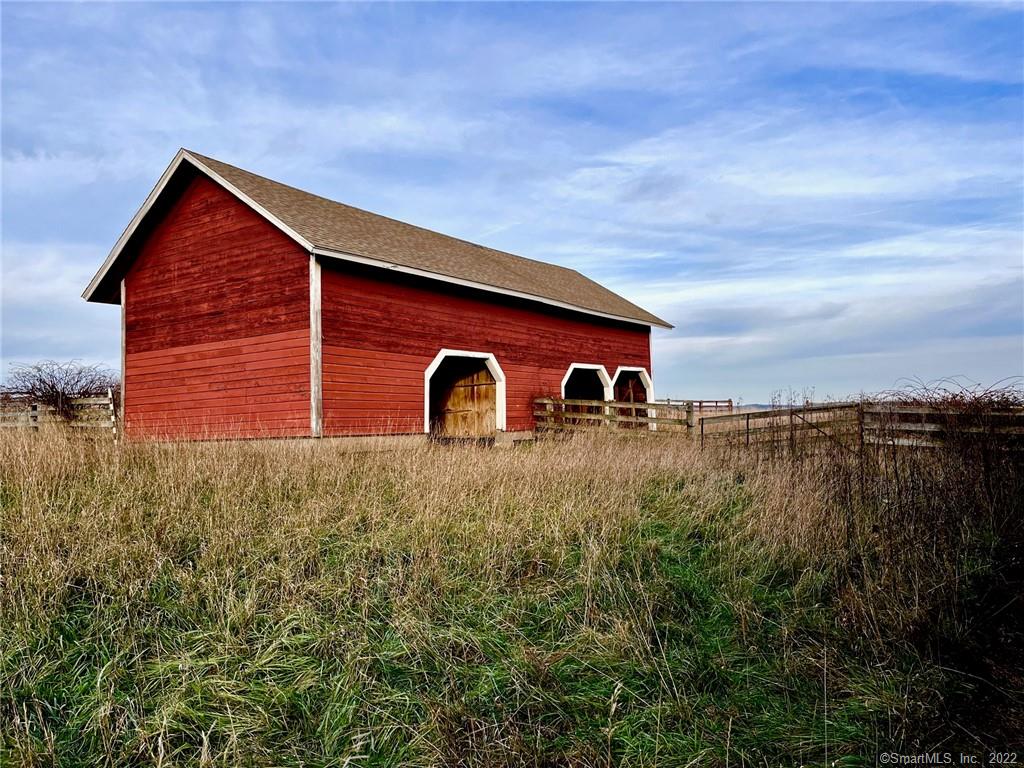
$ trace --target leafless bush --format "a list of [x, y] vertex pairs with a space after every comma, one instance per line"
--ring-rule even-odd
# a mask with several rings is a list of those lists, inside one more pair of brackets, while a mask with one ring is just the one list
[[77, 410], [75, 399], [107, 395], [108, 389], [119, 390], [119, 381], [117, 375], [105, 366], [84, 364], [76, 360], [63, 362], [51, 360], [45, 360], [34, 363], [15, 363], [10, 366], [6, 382], [0, 389], [3, 399], [28, 401], [53, 408], [60, 417], [66, 420], [75, 419]]

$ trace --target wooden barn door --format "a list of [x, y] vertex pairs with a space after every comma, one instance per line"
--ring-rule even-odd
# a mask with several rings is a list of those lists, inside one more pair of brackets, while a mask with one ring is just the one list
[[471, 438], [493, 436], [496, 430], [497, 398], [495, 381], [483, 359], [452, 357], [445, 359], [431, 378], [431, 434], [438, 437]]

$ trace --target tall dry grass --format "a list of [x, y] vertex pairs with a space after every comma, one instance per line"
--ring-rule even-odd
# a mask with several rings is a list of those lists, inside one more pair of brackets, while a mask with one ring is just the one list
[[[883, 489], [865, 496], [833, 460], [787, 463], [703, 452], [683, 437], [593, 434], [506, 450], [426, 444], [411, 450], [354, 453], [329, 440], [115, 445], [56, 432], [0, 435], [0, 664], [0, 753], [9, 764], [451, 764], [756, 764], [862, 756], [882, 744], [914, 740], [921, 723], [941, 722], [943, 686], [969, 685], [903, 646], [948, 620], [945, 611], [974, 566], [989, 568], [1006, 532], [971, 518], [954, 539], [928, 540], [934, 513], [899, 522], [932, 502], [893, 507]], [[918, 480], [946, 493], [971, 476], [944, 465]], [[965, 499], [986, 498], [989, 510], [1020, 510], [1013, 495], [979, 496], [974, 488]], [[904, 615], [930, 603], [939, 582], [947, 588], [928, 622]], [[895, 535], [896, 556], [871, 540]], [[969, 602], [958, 597], [957, 618], [970, 617]]]

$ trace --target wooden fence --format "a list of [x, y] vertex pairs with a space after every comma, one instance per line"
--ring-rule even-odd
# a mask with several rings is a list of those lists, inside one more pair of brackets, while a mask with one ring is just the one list
[[687, 431], [695, 426], [693, 402], [685, 401], [674, 401], [672, 405], [661, 402], [634, 402], [549, 398], [539, 398], [534, 401], [534, 414], [537, 430], [577, 430], [597, 427], [626, 428], [645, 428], [654, 430]]
[[79, 398], [72, 401], [75, 412], [75, 419], [68, 421], [62, 418], [55, 408], [30, 401], [15, 399], [0, 403], [0, 429], [27, 429], [36, 430], [48, 426], [61, 426], [78, 429], [109, 431], [116, 439], [117, 433], [117, 422], [113, 394], [109, 389], [107, 396]]
[[665, 398], [654, 402], [668, 406], [691, 406], [696, 413], [710, 412], [717, 413], [723, 412], [731, 414], [734, 410], [734, 403], [732, 399], [706, 400], [683, 400], [677, 399]]
[[962, 413], [936, 407], [878, 403], [832, 403], [699, 418], [700, 446], [711, 443], [795, 449], [816, 442], [829, 442], [855, 450], [865, 446], [901, 446], [919, 448], [936, 448], [952, 439], [975, 437], [997, 441], [1000, 446], [1015, 449], [1024, 448], [1024, 409]]

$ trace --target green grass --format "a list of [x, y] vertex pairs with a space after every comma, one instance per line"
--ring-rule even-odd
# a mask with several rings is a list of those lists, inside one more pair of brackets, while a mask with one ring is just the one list
[[[411, 457], [246, 446], [190, 450], [135, 447], [116, 459], [107, 448], [44, 456], [40, 446], [21, 447], [37, 470], [32, 480], [5, 463], [0, 565], [4, 588], [0, 650], [0, 763], [7, 765], [609, 765], [710, 766], [873, 765], [876, 750], [895, 745], [914, 724], [936, 718], [941, 697], [955, 692], [958, 681], [911, 648], [874, 649], [843, 625], [834, 579], [793, 554], [738, 533], [758, 499], [742, 481], [695, 466], [692, 455], [655, 458], [645, 443], [600, 447], [545, 446], [508, 453], [471, 448], [427, 449]], [[623, 448], [635, 452], [617, 478]]]

